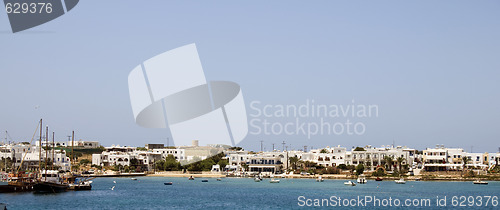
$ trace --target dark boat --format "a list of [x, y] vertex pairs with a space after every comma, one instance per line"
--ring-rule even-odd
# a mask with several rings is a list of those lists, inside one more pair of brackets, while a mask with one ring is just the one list
[[69, 186], [68, 184], [61, 184], [49, 182], [42, 182], [44, 181], [36, 183], [33, 187], [33, 190], [37, 193], [56, 193], [63, 192], [67, 191], [67, 190]]
[[190, 180], [194, 180], [194, 178], [195, 177], [191, 176], [187, 179]]
[[379, 177], [378, 177], [374, 180], [377, 181], [383, 181], [383, 179]]
[[0, 185], [0, 193], [21, 192], [33, 191], [33, 186], [35, 183], [34, 174], [27, 174], [23, 172], [20, 172], [16, 174], [9, 174], [10, 177], [8, 182], [7, 185]]
[[206, 179], [202, 180], [202, 182], [209, 182], [207, 181], [209, 180]]
[[165, 182], [164, 185], [173, 185], [173, 183], [171, 182]]
[[63, 183], [58, 171], [56, 170], [46, 170], [42, 173], [42, 176], [38, 182], [33, 186], [33, 190], [37, 193], [55, 193], [64, 192], [68, 190], [69, 186], [69, 184], [65, 183]]

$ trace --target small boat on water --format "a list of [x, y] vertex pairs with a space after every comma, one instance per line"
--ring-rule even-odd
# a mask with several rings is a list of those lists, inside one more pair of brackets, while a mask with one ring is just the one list
[[218, 181], [222, 181], [222, 179], [220, 178], [215, 179]]
[[323, 176], [319, 176], [316, 180], [316, 182], [322, 182], [325, 180], [321, 177]]
[[277, 179], [272, 178], [270, 181], [270, 183], [279, 183], [280, 181], [281, 180]]
[[206, 179], [204, 179], [200, 182], [208, 182], [208, 180]]
[[134, 181], [138, 179], [136, 178], [131, 178], [131, 180], [135, 180]]
[[367, 182], [366, 177], [363, 175], [359, 175], [357, 181], [358, 184], [366, 184]]
[[256, 177], [254, 179], [255, 182], [260, 182], [262, 180], [260, 178]]
[[484, 185], [488, 185], [488, 182], [484, 181], [482, 181], [478, 179], [478, 180], [473, 181], [473, 184]]
[[173, 183], [171, 182], [165, 182], [164, 185], [173, 185]]
[[379, 177], [376, 177], [375, 181], [383, 181], [383, 179]]
[[407, 182], [403, 179], [405, 178], [402, 178], [398, 180], [395, 180], [395, 183], [398, 184], [404, 184]]
[[415, 181], [421, 181], [421, 178], [415, 178]]
[[190, 180], [194, 180], [194, 178], [195, 177], [191, 176], [187, 179]]
[[356, 186], [356, 183], [355, 183], [351, 181], [346, 181], [348, 182], [344, 182], [344, 185], [352, 186]]
[[3, 203], [0, 203], [0, 210], [7, 210], [7, 204]]

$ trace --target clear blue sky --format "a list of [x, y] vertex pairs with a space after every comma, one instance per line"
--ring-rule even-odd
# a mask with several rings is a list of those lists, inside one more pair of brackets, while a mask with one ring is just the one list
[[45, 25], [12, 35], [6, 13], [0, 13], [0, 131], [8, 130], [14, 141], [29, 140], [40, 117], [55, 131], [58, 140], [66, 139], [71, 130], [75, 130], [78, 139], [98, 140], [104, 145], [118, 144], [140, 146], [146, 143], [166, 143], [167, 130], [142, 128], [135, 124], [128, 94], [127, 78], [130, 71], [141, 62], [158, 54], [189, 43], [196, 43], [207, 79], [234, 81], [241, 85], [247, 106], [255, 99], [267, 104], [302, 104], [309, 98], [323, 104], [349, 104], [353, 98], [359, 104], [378, 104], [380, 109], [379, 118], [362, 119], [368, 128], [363, 136], [315, 136], [309, 140], [304, 136], [282, 136], [249, 135], [239, 145], [250, 150], [259, 150], [262, 139], [267, 150], [284, 140], [295, 149], [303, 145], [318, 147], [329, 145], [360, 146], [368, 144], [377, 146], [395, 143], [421, 149], [439, 144], [452, 147], [462, 147], [467, 150], [496, 152], [500, 141], [500, 2], [496, 1], [231, 1], [152, 1], [84, 0], [65, 15]]

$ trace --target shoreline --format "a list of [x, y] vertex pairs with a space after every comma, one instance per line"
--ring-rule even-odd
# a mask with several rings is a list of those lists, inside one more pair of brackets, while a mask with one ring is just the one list
[[[478, 179], [486, 181], [500, 181], [500, 177], [496, 177], [478, 178], [474, 177], [470, 178], [463, 178], [459, 177], [455, 178], [447, 177], [436, 177], [414, 176], [404, 177], [405, 181], [444, 181], [467, 182], [474, 181]], [[183, 174], [175, 173], [166, 173], [162, 174], [147, 174], [144, 176], [151, 177], [182, 177], [187, 178], [191, 176], [195, 178], [254, 178], [249, 176], [245, 177], [237, 176], [228, 176], [224, 174], [191, 174], [187, 173]], [[353, 180], [358, 178], [354, 176], [332, 174], [334, 175], [321, 175], [324, 180]], [[299, 175], [289, 175], [285, 177], [277, 176], [273, 178], [280, 179], [317, 179], [319, 175], [311, 175], [307, 176]], [[386, 181], [390, 181], [399, 180], [399, 177], [379, 177]], [[375, 181], [375, 177], [366, 177], [367, 180]], [[263, 178], [271, 178], [267, 176]], [[419, 180], [416, 179], [419, 178]]]

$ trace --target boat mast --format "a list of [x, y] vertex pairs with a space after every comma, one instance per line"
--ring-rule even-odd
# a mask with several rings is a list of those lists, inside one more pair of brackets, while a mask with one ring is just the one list
[[39, 146], [39, 172], [41, 175], [41, 166], [42, 154], [41, 156], [42, 152], [41, 154], [42, 148], [41, 150], [42, 144], [42, 119], [40, 119], [40, 129], [39, 144], [40, 148]]
[[71, 167], [72, 169], [73, 167], [74, 153], [74, 131], [72, 131], [72, 148], [71, 146], [72, 152]]
[[52, 154], [52, 164], [54, 170], [55, 167], [55, 147], [54, 149], [55, 145], [55, 133], [54, 131], [52, 137], [53, 141]]
[[48, 129], [48, 124], [46, 127], [46, 145], [45, 152], [46, 150], [45, 167], [45, 181], [47, 180], [47, 176], [48, 160], [48, 137], [49, 139], [48, 134], [49, 136]]

